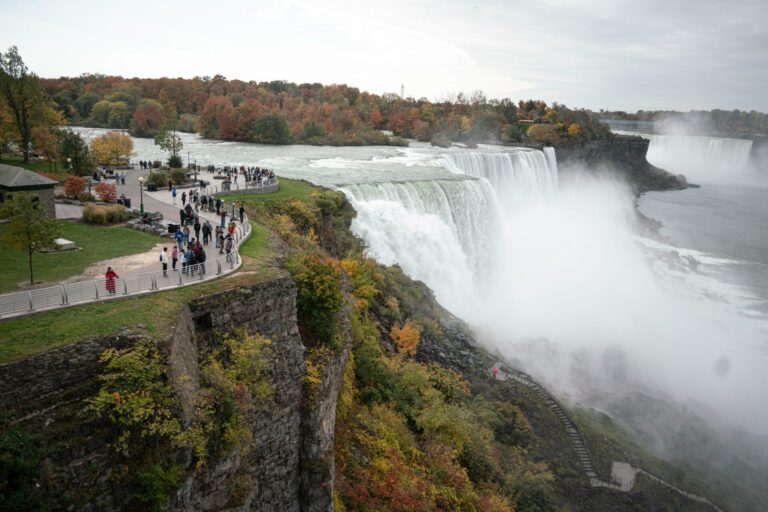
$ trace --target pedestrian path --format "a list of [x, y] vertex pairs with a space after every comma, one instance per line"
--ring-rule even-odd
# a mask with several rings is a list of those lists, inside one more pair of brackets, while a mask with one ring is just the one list
[[718, 512], [726, 512], [706, 497], [684, 490], [649, 472], [628, 462], [613, 461], [610, 482], [600, 479], [593, 464], [590, 454], [576, 425], [558, 401], [542, 386], [529, 375], [521, 371], [509, 368], [500, 361], [494, 364], [490, 370], [491, 375], [496, 379], [502, 381], [510, 380], [521, 384], [530, 390], [542, 400], [558, 418], [565, 430], [583, 473], [587, 478], [591, 487], [596, 488], [605, 488], [621, 492], [630, 492], [635, 486], [637, 475], [646, 475], [650, 480], [694, 501], [708, 505]]
[[[122, 273], [116, 268], [119, 277], [113, 290], [108, 290], [106, 281], [103, 277], [73, 281], [73, 277], [52, 286], [11, 293], [0, 294], [0, 318], [7, 318], [87, 303], [143, 294], [195, 284], [217, 278], [235, 271], [242, 265], [239, 250], [242, 243], [249, 238], [252, 230], [246, 215], [240, 223], [239, 218], [233, 219], [229, 208], [225, 223], [236, 220], [233, 249], [229, 255], [225, 254], [213, 259], [208, 258], [206, 262], [189, 267], [187, 272], [169, 270], [164, 275], [159, 260], [159, 251], [155, 250], [149, 256], [143, 253], [132, 257], [142, 262], [132, 272]], [[169, 222], [178, 223], [180, 204], [173, 205], [173, 199], [167, 190], [154, 192], [140, 191], [138, 177], [149, 175], [149, 171], [136, 169], [126, 171], [126, 185], [117, 185], [118, 195], [123, 194], [131, 199], [132, 206], [138, 207], [143, 203], [145, 212], [160, 212]], [[199, 211], [199, 217], [210, 221], [215, 226], [221, 222], [221, 218], [213, 212]], [[180, 200], [182, 188], [177, 197], [177, 204]], [[175, 243], [169, 239], [169, 245]]]

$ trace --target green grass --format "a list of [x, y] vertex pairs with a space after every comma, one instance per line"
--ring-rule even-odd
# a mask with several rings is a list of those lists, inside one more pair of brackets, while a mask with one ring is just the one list
[[77, 341], [117, 333], [124, 329], [138, 330], [159, 338], [164, 338], [170, 334], [175, 325], [175, 317], [182, 305], [199, 296], [209, 294], [275, 277], [280, 272], [268, 263], [276, 256], [270, 247], [269, 230], [252, 222], [253, 234], [241, 248], [244, 263], [240, 271], [232, 275], [199, 285], [128, 298], [76, 306], [0, 321], [0, 364], [26, 357]]
[[304, 181], [279, 178], [279, 187], [276, 192], [267, 194], [239, 195], [232, 195], [222, 196], [222, 199], [227, 203], [242, 201], [256, 205], [288, 199], [298, 199], [305, 202], [310, 201], [311, 193], [319, 190], [318, 188]]
[[21, 167], [34, 172], [47, 173], [55, 174], [61, 182], [66, 176], [67, 174], [62, 165], [57, 166], [57, 170], [54, 170], [54, 166], [43, 161], [39, 161], [24, 163], [22, 157], [3, 155], [0, 159], [0, 164], [3, 164], [12, 166]]
[[[102, 260], [149, 251], [153, 246], [162, 240], [158, 237], [122, 226], [110, 227], [83, 224], [72, 221], [60, 221], [61, 229], [61, 237], [73, 241], [82, 250], [54, 253], [34, 253], [33, 258], [33, 268], [36, 282], [54, 283], [67, 278], [81, 274], [89, 265]], [[17, 290], [19, 284], [29, 283], [27, 252], [11, 250], [3, 238], [8, 229], [8, 225], [3, 223], [0, 227], [0, 252], [3, 256], [3, 269], [0, 273], [0, 293]]]

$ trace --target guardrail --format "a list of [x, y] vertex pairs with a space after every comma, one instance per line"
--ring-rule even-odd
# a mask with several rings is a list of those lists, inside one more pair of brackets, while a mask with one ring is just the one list
[[277, 189], [278, 183], [277, 178], [273, 178], [271, 179], [263, 180], [260, 184], [256, 184], [253, 182], [246, 182], [245, 186], [241, 187], [239, 182], [232, 182], [228, 189], [224, 188], [222, 183], [215, 183], [215, 181], [222, 181], [220, 180], [212, 180], [209, 185], [200, 188], [207, 195], [242, 193], [266, 193], [271, 192]]
[[225, 255], [173, 271], [169, 269], [165, 275], [161, 270], [138, 274], [126, 275], [115, 280], [113, 285], [108, 286], [107, 279], [102, 278], [10, 293], [0, 294], [0, 318], [5, 318], [65, 307], [124, 297], [144, 294], [169, 289], [192, 285], [211, 280], [234, 271], [242, 265], [239, 250], [242, 243], [250, 236], [252, 229], [247, 219], [237, 227], [233, 235], [234, 241], [232, 252]]

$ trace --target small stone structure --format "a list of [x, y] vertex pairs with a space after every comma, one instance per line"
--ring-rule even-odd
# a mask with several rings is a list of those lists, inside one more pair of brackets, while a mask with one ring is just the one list
[[48, 216], [52, 218], [56, 217], [54, 197], [54, 188], [57, 184], [57, 182], [44, 176], [19, 167], [0, 164], [0, 204], [8, 198], [14, 193], [27, 192], [36, 195], [40, 204]]

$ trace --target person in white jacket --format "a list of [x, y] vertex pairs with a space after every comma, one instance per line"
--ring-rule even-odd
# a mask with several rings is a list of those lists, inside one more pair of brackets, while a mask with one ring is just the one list
[[167, 277], [167, 271], [169, 260], [167, 249], [167, 247], [164, 247], [160, 255], [160, 260], [162, 264], [163, 277]]

